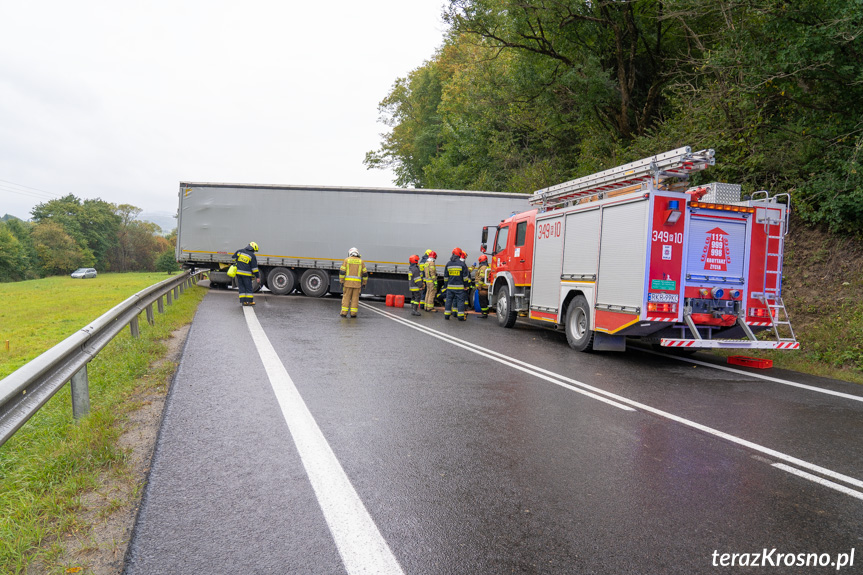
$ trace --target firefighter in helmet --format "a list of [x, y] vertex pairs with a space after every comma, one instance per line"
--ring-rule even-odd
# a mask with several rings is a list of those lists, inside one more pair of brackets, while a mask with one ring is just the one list
[[343, 262], [340, 268], [339, 280], [343, 290], [343, 295], [340, 316], [346, 318], [349, 313], [352, 318], [357, 317], [359, 297], [361, 290], [366, 284], [368, 280], [368, 272], [356, 247], [349, 249], [348, 257]]
[[416, 316], [422, 315], [418, 311], [421, 301], [422, 293], [424, 285], [421, 272], [419, 266], [419, 255], [411, 255], [409, 259], [410, 264], [408, 274], [408, 279], [411, 301], [411, 315]]
[[466, 311], [473, 308], [473, 299], [472, 299], [474, 284], [473, 277], [474, 279], [474, 265], [468, 264], [468, 254], [462, 250], [460, 259], [464, 262], [468, 270], [468, 280], [464, 289], [464, 298]]
[[255, 254], [258, 250], [258, 244], [254, 242], [250, 242], [246, 247], [239, 250], [233, 254], [232, 258], [235, 262], [237, 270], [236, 275], [238, 286], [240, 303], [244, 306], [254, 306], [255, 304], [253, 299], [254, 287], [251, 279], [256, 276], [259, 283], [260, 281], [260, 273]]
[[456, 247], [453, 251], [450, 259], [444, 269], [444, 277], [446, 285], [446, 294], [444, 310], [444, 319], [448, 320], [453, 311], [455, 311], [459, 320], [466, 321], [464, 296], [466, 288], [469, 284], [470, 280], [469, 272], [462, 258], [464, 253], [460, 248]]
[[437, 290], [437, 278], [435, 262], [437, 255], [433, 250], [428, 250], [428, 257], [426, 261], [425, 268], [423, 276], [425, 281], [426, 288], [425, 301], [425, 311], [430, 312], [435, 312], [434, 305], [434, 301]]
[[488, 268], [488, 257], [483, 253], [478, 259], [478, 265], [475, 272], [475, 284], [478, 294], [482, 317], [483, 318], [487, 318], [489, 313], [488, 286], [485, 282], [485, 273]]

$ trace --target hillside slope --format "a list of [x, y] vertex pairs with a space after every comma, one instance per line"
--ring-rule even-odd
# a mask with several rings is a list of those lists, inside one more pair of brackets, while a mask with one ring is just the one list
[[863, 242], [849, 238], [838, 237], [804, 225], [793, 216], [786, 244], [783, 297], [796, 335], [801, 344], [801, 351], [767, 354], [777, 366], [863, 383], [863, 288]]

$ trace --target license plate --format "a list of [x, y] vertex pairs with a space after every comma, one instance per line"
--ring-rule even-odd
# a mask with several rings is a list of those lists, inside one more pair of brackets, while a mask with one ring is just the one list
[[648, 301], [651, 302], [674, 303], [678, 303], [678, 294], [658, 293], [648, 293]]

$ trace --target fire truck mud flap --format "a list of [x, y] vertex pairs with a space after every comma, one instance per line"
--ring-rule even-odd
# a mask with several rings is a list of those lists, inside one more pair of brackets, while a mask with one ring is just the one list
[[593, 350], [598, 351], [617, 351], [622, 352], [626, 350], [626, 337], [622, 336], [606, 334], [601, 332], [595, 332], [593, 342]]

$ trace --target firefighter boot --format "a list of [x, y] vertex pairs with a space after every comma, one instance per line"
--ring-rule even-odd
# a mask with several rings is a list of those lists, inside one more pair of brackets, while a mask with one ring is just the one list
[[418, 310], [418, 304], [412, 304], [412, 308], [411, 315], [414, 316], [420, 316], [421, 314]]

